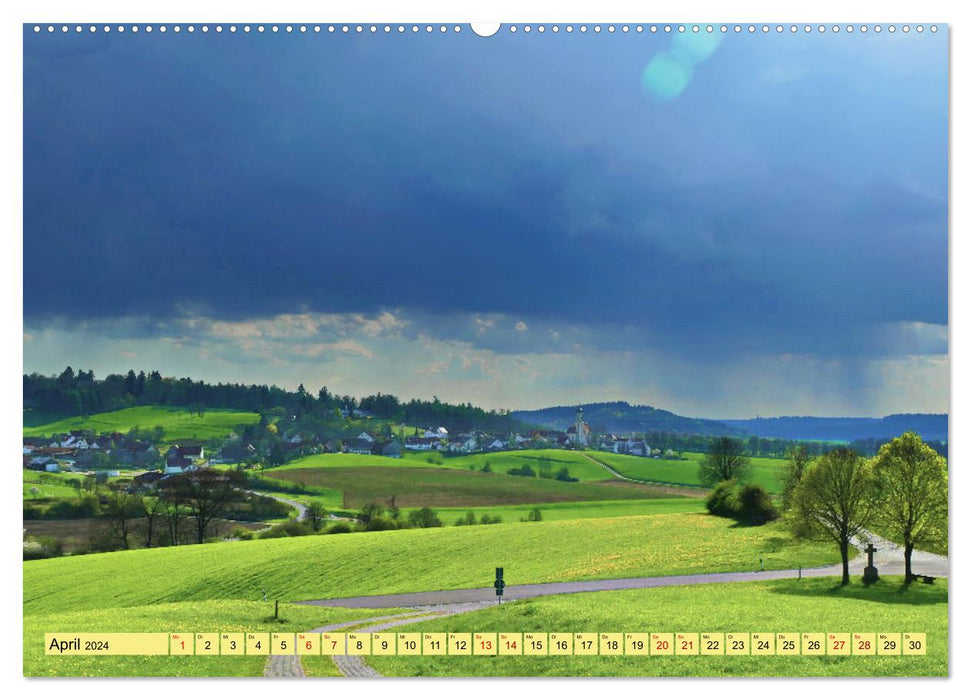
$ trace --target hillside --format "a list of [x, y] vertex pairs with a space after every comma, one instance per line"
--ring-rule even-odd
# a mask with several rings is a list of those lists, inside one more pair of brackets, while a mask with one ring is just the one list
[[[701, 435], [727, 435], [742, 432], [719, 421], [681, 416], [665, 410], [643, 405], [632, 405], [624, 401], [583, 404], [585, 420], [593, 430], [617, 433], [660, 431]], [[566, 430], [575, 420], [577, 406], [557, 406], [530, 411], [512, 411], [512, 416], [526, 423], [544, 426], [551, 429]]]
[[255, 413], [221, 409], [207, 409], [200, 415], [181, 408], [165, 406], [140, 406], [114, 411], [94, 414], [86, 417], [76, 416], [40, 423], [31, 419], [32, 410], [24, 411], [23, 435], [46, 437], [75, 430], [91, 430], [97, 433], [116, 432], [125, 433], [133, 428], [150, 429], [160, 426], [164, 431], [164, 436], [166, 440], [206, 439], [225, 436], [241, 425], [259, 422], [259, 415]]
[[795, 540], [777, 524], [754, 528], [738, 528], [733, 521], [704, 514], [669, 514], [536, 523], [514, 523], [472, 527], [450, 527], [299, 537], [137, 550], [23, 562], [24, 615], [222, 598], [258, 600], [265, 589], [269, 597], [291, 602], [319, 598], [489, 586], [495, 566], [504, 565], [509, 586], [514, 584], [746, 570], [761, 556], [767, 569], [819, 566], [839, 560], [835, 545]]
[[880, 418], [829, 418], [805, 416], [789, 416], [773, 418], [760, 418], [740, 420], [724, 419], [720, 422], [738, 431], [769, 438], [845, 441], [870, 438], [891, 438], [908, 431], [915, 431], [926, 441], [932, 440], [947, 441], [948, 414], [896, 414]]

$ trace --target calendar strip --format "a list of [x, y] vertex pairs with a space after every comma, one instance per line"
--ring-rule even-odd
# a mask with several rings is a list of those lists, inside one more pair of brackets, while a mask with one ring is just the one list
[[45, 635], [45, 653], [49, 656], [133, 655], [138, 656], [248, 655], [357, 656], [425, 655], [497, 657], [504, 656], [675, 656], [679, 657], [728, 656], [898, 656], [926, 655], [926, 633], [874, 632], [650, 632], [585, 632], [460, 632], [438, 633], [349, 632], [303, 633], [236, 632], [158, 633], [50, 633]]

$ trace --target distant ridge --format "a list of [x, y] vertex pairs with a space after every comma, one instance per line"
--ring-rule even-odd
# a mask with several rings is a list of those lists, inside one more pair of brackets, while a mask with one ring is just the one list
[[[854, 440], [871, 438], [882, 439], [895, 437], [907, 431], [914, 431], [927, 440], [947, 441], [948, 414], [895, 414], [880, 418], [792, 416], [746, 419], [708, 419], [687, 417], [646, 405], [632, 405], [625, 401], [582, 404], [585, 420], [593, 429], [619, 434], [635, 432], [663, 431], [699, 435], [743, 435], [796, 440], [850, 442]], [[527, 424], [543, 426], [550, 429], [565, 430], [574, 423], [577, 405], [570, 405], [531, 410], [512, 411], [511, 415]]]
[[[583, 404], [585, 420], [591, 428], [613, 433], [660, 431], [705, 435], [718, 435], [741, 434], [742, 430], [715, 420], [684, 417], [665, 410], [643, 405], [632, 405], [624, 401]], [[577, 405], [553, 407], [529, 411], [513, 411], [512, 416], [526, 423], [563, 431], [574, 423]]]
[[719, 421], [737, 430], [762, 437], [807, 440], [828, 440], [849, 441], [868, 438], [891, 438], [908, 431], [916, 432], [925, 440], [948, 441], [948, 414], [895, 414], [880, 418], [839, 417], [828, 418], [805, 416], [787, 416], [774, 418], [736, 419], [726, 419]]

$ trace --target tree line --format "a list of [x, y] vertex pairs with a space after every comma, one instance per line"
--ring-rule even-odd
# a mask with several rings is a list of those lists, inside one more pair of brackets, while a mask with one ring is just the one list
[[188, 408], [201, 413], [207, 408], [230, 409], [264, 414], [275, 408], [282, 408], [295, 417], [326, 416], [339, 410], [364, 411], [376, 417], [410, 424], [443, 426], [453, 432], [477, 429], [498, 432], [510, 432], [525, 429], [525, 425], [506, 411], [487, 410], [470, 404], [450, 404], [435, 397], [431, 400], [412, 399], [406, 402], [391, 394], [378, 393], [360, 398], [333, 393], [324, 385], [314, 395], [301, 384], [295, 392], [274, 385], [214, 384], [190, 378], [163, 377], [157, 370], [110, 374], [98, 380], [92, 370], [75, 370], [69, 366], [58, 375], [23, 374], [23, 403], [25, 408], [59, 415], [80, 416], [144, 405], [163, 405]]

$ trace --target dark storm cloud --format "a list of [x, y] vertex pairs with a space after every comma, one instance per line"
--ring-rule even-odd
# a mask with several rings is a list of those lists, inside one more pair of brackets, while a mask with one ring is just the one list
[[[882, 37], [864, 53], [846, 37], [727, 38], [677, 99], [660, 105], [644, 98], [638, 82], [646, 64], [669, 40], [663, 37], [387, 36], [151, 35], [39, 36], [25, 35], [25, 317], [30, 324], [94, 317], [166, 318], [186, 313], [238, 320], [300, 311], [338, 313], [406, 309], [430, 319], [489, 313], [551, 327], [581, 324], [637, 329], [630, 340], [690, 356], [775, 352], [874, 354], [872, 328], [896, 323], [946, 324], [946, 80], [944, 36]], [[511, 332], [502, 348], [523, 350], [525, 333]]]

